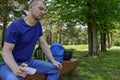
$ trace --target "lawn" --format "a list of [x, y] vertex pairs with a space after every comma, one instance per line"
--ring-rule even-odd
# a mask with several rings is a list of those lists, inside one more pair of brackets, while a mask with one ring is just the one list
[[[81, 46], [76, 46], [76, 48], [74, 46], [74, 52], [77, 48], [76, 52], [77, 50], [77, 53], [73, 53], [75, 58], [79, 59], [80, 63], [80, 66], [75, 70], [65, 75], [64, 74], [64, 78], [66, 78], [68, 80], [120, 80], [120, 48], [113, 48], [109, 50], [106, 52], [100, 52], [100, 54], [98, 58], [93, 58], [89, 56], [90, 57], [85, 56], [87, 55], [87, 53], [86, 49], [82, 49], [81, 51]], [[71, 47], [66, 47], [69, 48]], [[72, 47], [71, 48], [72, 50]]]
[[79, 59], [80, 63], [80, 66], [73, 71], [67, 74], [65, 74], [63, 78], [66, 80], [120, 80], [120, 47], [114, 47], [108, 50], [106, 51], [108, 52], [100, 52], [100, 54], [98, 58], [93, 58], [89, 56], [85, 56], [87, 55], [87, 46], [85, 45], [74, 45], [76, 46], [70, 45], [68, 46], [64, 45], [65, 49], [73, 51], [73, 57]]

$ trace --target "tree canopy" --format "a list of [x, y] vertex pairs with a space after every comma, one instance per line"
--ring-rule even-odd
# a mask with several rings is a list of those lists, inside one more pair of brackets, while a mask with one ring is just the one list
[[[89, 45], [89, 54], [92, 55], [98, 55], [99, 51], [99, 44], [101, 44], [102, 49], [104, 49], [105, 51], [106, 45], [103, 45], [108, 43], [106, 43], [107, 39], [106, 38], [111, 36], [107, 36], [109, 35], [112, 34], [116, 31], [114, 30], [119, 28], [120, 20], [120, 0], [73, 0], [44, 0], [46, 3], [47, 9], [46, 14], [42, 21], [41, 20], [44, 29], [45, 37], [50, 45], [51, 42], [59, 42], [65, 44], [79, 44], [84, 43]], [[23, 0], [25, 1], [19, 0], [1, 0], [0, 3], [0, 10], [2, 11], [0, 14], [0, 23], [3, 23], [3, 31], [2, 35], [3, 35], [2, 39], [3, 39], [8, 22], [9, 22], [19, 17], [23, 17], [26, 15], [28, 7], [28, 3], [27, 5], [28, 0]], [[101, 40], [99, 38], [100, 36]]]

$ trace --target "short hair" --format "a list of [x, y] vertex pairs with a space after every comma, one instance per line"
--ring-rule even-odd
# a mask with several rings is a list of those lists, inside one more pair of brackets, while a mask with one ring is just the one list
[[35, 3], [39, 1], [42, 1], [46, 6], [46, 3], [42, 0], [31, 0], [27, 3], [29, 4], [33, 4], [35, 1]]

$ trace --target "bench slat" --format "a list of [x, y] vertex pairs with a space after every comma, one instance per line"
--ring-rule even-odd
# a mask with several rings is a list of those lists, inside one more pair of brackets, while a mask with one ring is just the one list
[[75, 68], [79, 66], [79, 60], [75, 59], [71, 59], [70, 61], [64, 61], [63, 66], [63, 67], [60, 73], [61, 73], [61, 75], [66, 73], [70, 71], [75, 69]]
[[30, 75], [25, 78], [25, 80], [46, 80], [46, 74], [41, 74], [43, 73], [40, 74]]

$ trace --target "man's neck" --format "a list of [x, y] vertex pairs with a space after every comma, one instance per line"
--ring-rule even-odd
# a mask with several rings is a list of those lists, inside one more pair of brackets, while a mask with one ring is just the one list
[[31, 26], [34, 26], [35, 25], [37, 21], [32, 18], [32, 16], [28, 15], [24, 18], [24, 19], [26, 23], [27, 24]]

